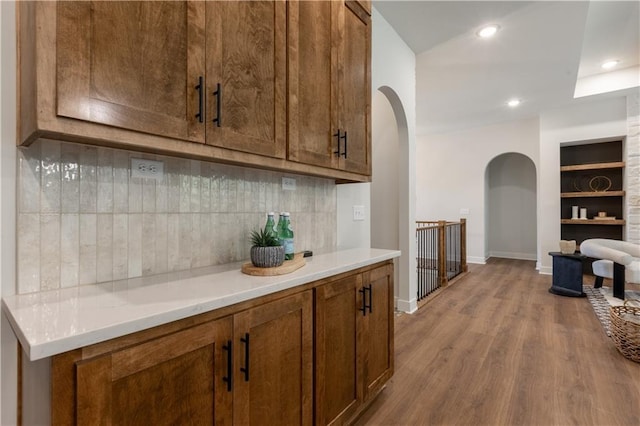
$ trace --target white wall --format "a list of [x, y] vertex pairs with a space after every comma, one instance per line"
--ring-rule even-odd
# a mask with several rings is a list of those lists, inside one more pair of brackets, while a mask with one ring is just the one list
[[536, 172], [534, 164], [529, 158], [520, 154], [508, 153], [495, 158], [488, 164], [487, 171], [488, 189], [486, 202], [488, 253], [490, 257], [510, 258], [514, 259], [537, 260], [537, 245]]
[[[399, 214], [398, 225], [399, 245], [403, 255], [396, 263], [399, 273], [398, 293], [395, 298], [398, 309], [409, 312], [417, 310], [416, 290], [415, 245], [415, 182], [413, 178], [415, 171], [415, 164], [412, 160], [415, 155], [415, 55], [374, 7], [372, 17], [372, 94], [381, 88], [392, 104], [399, 128], [399, 141], [398, 162], [401, 173], [398, 177], [398, 191]], [[338, 190], [338, 247], [371, 246], [371, 235], [370, 184], [355, 184], [353, 185], [339, 185]], [[367, 221], [359, 222], [352, 222], [352, 204], [365, 204]]]
[[[0, 57], [0, 90], [2, 94], [0, 106], [0, 264], [0, 296], [15, 294], [15, 171], [16, 157], [15, 138], [16, 134], [15, 107], [16, 82], [15, 75], [15, 60], [16, 56], [15, 41], [15, 3], [2, 1], [0, 5], [0, 49], [3, 53]], [[17, 343], [6, 317], [2, 313], [0, 324], [0, 425], [12, 425], [17, 423], [17, 397], [16, 393], [17, 373]]]
[[608, 99], [577, 103], [575, 106], [547, 111], [541, 114], [540, 119], [539, 168], [538, 215], [538, 257], [541, 262], [540, 272], [550, 274], [552, 270], [551, 258], [547, 252], [557, 251], [560, 237], [560, 175], [559, 171], [560, 163], [560, 144], [568, 142], [585, 141], [604, 138], [619, 137], [625, 137], [627, 129], [626, 97]]
[[[417, 136], [416, 157], [416, 186], [418, 190], [416, 202], [416, 215], [419, 220], [456, 220], [462, 217], [467, 217], [467, 261], [471, 263], [484, 263], [488, 255], [485, 244], [486, 240], [485, 209], [485, 170], [490, 161], [498, 155], [511, 152], [523, 154], [531, 159], [538, 170], [539, 121], [535, 118], [437, 135], [421, 135]], [[460, 214], [461, 209], [469, 209], [469, 214]]]

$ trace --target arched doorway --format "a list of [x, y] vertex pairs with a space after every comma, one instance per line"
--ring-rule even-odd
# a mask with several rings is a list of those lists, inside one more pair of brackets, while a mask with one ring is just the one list
[[498, 156], [490, 161], [486, 168], [485, 175], [485, 257], [495, 257], [528, 260], [537, 260], [537, 203], [536, 172], [535, 165], [529, 157], [518, 153], [506, 153]]
[[403, 105], [395, 91], [387, 86], [382, 86], [372, 96], [372, 163], [373, 173], [371, 187], [371, 246], [377, 248], [398, 249], [403, 252], [395, 266], [394, 291], [397, 308], [404, 311], [414, 311], [416, 302], [415, 253], [415, 230], [414, 213], [411, 208], [410, 197], [413, 186], [413, 177], [408, 175], [413, 168], [408, 165], [410, 160], [407, 119]]

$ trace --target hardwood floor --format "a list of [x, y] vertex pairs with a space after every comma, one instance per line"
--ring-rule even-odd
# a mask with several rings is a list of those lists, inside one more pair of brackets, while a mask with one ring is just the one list
[[539, 275], [533, 262], [491, 258], [487, 265], [470, 265], [471, 272], [413, 315], [404, 314], [396, 318], [395, 347], [396, 372], [386, 388], [358, 421], [358, 425], [633, 425], [640, 425], [640, 365], [624, 358], [605, 334], [586, 298], [569, 298], [550, 294], [551, 276]]

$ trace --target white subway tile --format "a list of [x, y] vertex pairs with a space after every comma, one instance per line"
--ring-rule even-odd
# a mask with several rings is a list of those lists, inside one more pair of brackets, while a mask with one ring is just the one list
[[27, 149], [18, 149], [19, 172], [18, 193], [17, 195], [19, 207], [19, 213], [40, 213], [40, 195], [41, 179], [40, 156], [40, 149], [41, 143], [37, 142]]
[[97, 282], [113, 281], [114, 264], [113, 260], [114, 252], [113, 250], [114, 238], [113, 220], [114, 216], [113, 214], [97, 214], [97, 251], [96, 255], [97, 259]]
[[97, 213], [113, 213], [114, 209], [114, 184], [113, 161], [113, 150], [108, 148], [97, 148]]
[[97, 209], [97, 148], [90, 146], [82, 146], [80, 149], [80, 178], [79, 187], [80, 213], [96, 213]]
[[60, 244], [61, 243], [60, 214], [40, 214], [40, 221], [41, 242], [40, 247], [40, 290], [48, 290], [60, 288], [60, 265], [61, 261], [60, 256], [61, 249]]
[[61, 255], [60, 275], [61, 287], [76, 287], [79, 283], [79, 262], [80, 244], [79, 237], [80, 231], [79, 218], [79, 214], [75, 213], [63, 213], [61, 216]]
[[33, 292], [40, 290], [40, 248], [41, 244], [40, 231], [40, 215], [33, 213], [22, 213], [18, 215], [17, 255], [18, 253], [18, 286], [17, 293], [21, 294]]
[[156, 191], [157, 181], [154, 179], [142, 179], [142, 209], [143, 213], [152, 213], [156, 212]]
[[128, 278], [138, 277], [142, 275], [142, 214], [128, 214]]
[[149, 275], [153, 274], [156, 262], [156, 225], [155, 214], [150, 214], [146, 213], [142, 215], [141, 254], [142, 252], [142, 275]]
[[156, 223], [155, 228], [156, 235], [155, 236], [155, 264], [153, 269], [154, 273], [163, 273], [168, 271], [168, 215], [165, 213], [154, 214]]
[[167, 266], [169, 271], [175, 271], [179, 270], [180, 264], [179, 229], [180, 231], [180, 214], [174, 213], [169, 213], [167, 216]]
[[79, 284], [94, 284], [97, 280], [97, 214], [80, 214], [80, 235], [79, 239], [80, 243], [79, 278]]
[[80, 145], [67, 143], [61, 143], [61, 213], [79, 213], [80, 209], [80, 197], [79, 193], [80, 177], [79, 171], [80, 167]]
[[113, 213], [127, 213], [129, 210], [129, 178], [130, 174], [129, 167], [129, 153], [121, 150], [114, 150], [113, 157]]
[[60, 165], [60, 142], [44, 140], [41, 146], [41, 174], [40, 213], [59, 213], [61, 205], [61, 188]]
[[116, 280], [126, 279], [128, 276], [128, 240], [129, 236], [128, 227], [128, 214], [113, 214], [113, 244], [112, 248], [113, 258], [113, 279]]

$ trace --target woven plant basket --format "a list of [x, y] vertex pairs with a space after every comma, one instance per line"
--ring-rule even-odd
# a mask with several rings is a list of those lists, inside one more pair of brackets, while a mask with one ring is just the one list
[[640, 307], [627, 306], [627, 301], [626, 299], [623, 306], [612, 306], [610, 309], [610, 331], [612, 340], [619, 351], [626, 357], [636, 362], [640, 362]]

